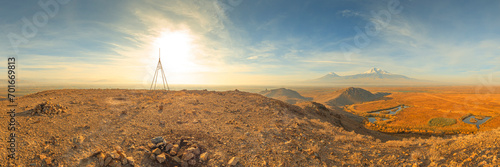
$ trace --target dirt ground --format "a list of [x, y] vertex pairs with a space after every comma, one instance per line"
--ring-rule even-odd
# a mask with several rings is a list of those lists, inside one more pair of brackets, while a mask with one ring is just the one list
[[[443, 138], [432, 137], [427, 139], [394, 137], [365, 129], [362, 125], [356, 123], [358, 118], [338, 108], [326, 108], [320, 104], [310, 103], [292, 105], [257, 94], [237, 91], [216, 92], [212, 91], [164, 91], [105, 89], [62, 90], [44, 91], [24, 96], [18, 99], [18, 112], [16, 116], [16, 149], [17, 159], [13, 161], [7, 158], [8, 151], [4, 149], [0, 152], [0, 166], [91, 166], [100, 166], [100, 153], [118, 152], [131, 158], [135, 161], [123, 166], [172, 166], [177, 165], [167, 158], [163, 163], [158, 163], [158, 156], [152, 160], [151, 143], [153, 138], [161, 136], [167, 141], [192, 141], [206, 153], [204, 158], [196, 154], [196, 163], [189, 166], [416, 166], [492, 166], [499, 165], [500, 147], [500, 129], [469, 135], [456, 135]], [[8, 148], [8, 122], [11, 117], [6, 114], [8, 101], [0, 101], [1, 114], [0, 147]], [[55, 110], [62, 109], [65, 111], [48, 114], [39, 113], [32, 116], [32, 109], [47, 102], [55, 106]], [[184, 161], [187, 153], [176, 156]]]

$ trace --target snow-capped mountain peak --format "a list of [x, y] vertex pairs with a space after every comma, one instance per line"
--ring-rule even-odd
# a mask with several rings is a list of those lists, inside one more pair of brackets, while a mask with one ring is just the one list
[[337, 73], [331, 72], [329, 73], [328, 74], [328, 75], [333, 76], [340, 76], [336, 74]]
[[319, 78], [320, 80], [324, 79], [328, 80], [329, 79], [339, 78], [342, 77], [333, 72], [332, 72], [328, 73], [329, 74], [322, 76], [324, 77]]
[[319, 78], [310, 81], [317, 83], [324, 83], [347, 84], [369, 84], [367, 85], [374, 84], [382, 84], [380, 85], [387, 84], [389, 85], [394, 84], [413, 84], [415, 80], [415, 82], [420, 82], [417, 80], [403, 75], [397, 74], [393, 74], [381, 69], [377, 68], [373, 68], [363, 73], [350, 75], [339, 76], [333, 72], [331, 72]]
[[365, 74], [392, 74], [384, 70], [377, 68], [373, 68], [365, 72], [363, 73]]

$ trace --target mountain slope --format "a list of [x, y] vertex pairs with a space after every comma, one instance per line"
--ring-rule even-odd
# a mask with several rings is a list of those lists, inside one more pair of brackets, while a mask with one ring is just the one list
[[349, 87], [344, 89], [338, 90], [332, 93], [314, 98], [314, 100], [327, 105], [332, 106], [341, 106], [364, 102], [371, 101], [375, 100], [386, 95], [381, 93], [373, 94], [370, 92], [361, 88], [359, 88]]
[[340, 76], [333, 72], [330, 72], [330, 73], [324, 76], [317, 79], [318, 80], [326, 80], [337, 79], [341, 77], [342, 76]]
[[267, 90], [259, 92], [259, 94], [264, 95], [264, 96], [276, 99], [281, 100], [288, 103], [293, 104], [297, 103], [298, 102], [308, 101], [312, 100], [312, 98], [304, 97], [297, 92], [293, 90], [282, 88], [277, 89]]

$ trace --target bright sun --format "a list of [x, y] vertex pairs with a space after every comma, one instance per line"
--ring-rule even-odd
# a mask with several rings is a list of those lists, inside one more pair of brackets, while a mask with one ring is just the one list
[[192, 52], [194, 48], [193, 43], [192, 45], [193, 38], [188, 31], [166, 31], [161, 34], [161, 36], [156, 39], [155, 44], [156, 47], [161, 49], [161, 57], [162, 63], [164, 70], [169, 72], [180, 73], [185, 73], [194, 72], [197, 68], [195, 63], [192, 62], [194, 57]]

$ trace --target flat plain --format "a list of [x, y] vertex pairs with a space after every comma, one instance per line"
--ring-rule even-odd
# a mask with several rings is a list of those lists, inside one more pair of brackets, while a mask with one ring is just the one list
[[[397, 88], [367, 88], [368, 90], [375, 91], [389, 92], [391, 94], [380, 100], [345, 106], [345, 110], [361, 115], [367, 116], [374, 111], [391, 108], [401, 105], [407, 106], [402, 111], [390, 116], [384, 116], [391, 119], [370, 124], [371, 128], [386, 132], [410, 132], [433, 133], [437, 134], [442, 133], [450, 134], [463, 133], [472, 133], [478, 131], [486, 131], [500, 127], [500, 98], [500, 87], [492, 87], [480, 89], [480, 87], [472, 86], [457, 87], [419, 87]], [[428, 122], [434, 118], [448, 118], [455, 119], [457, 123], [447, 126], [433, 126]], [[464, 122], [464, 119], [471, 115], [478, 117], [483, 117], [490, 118], [480, 125], [478, 129], [475, 125]], [[371, 116], [377, 116], [372, 114]]]

